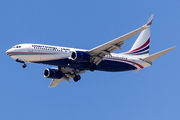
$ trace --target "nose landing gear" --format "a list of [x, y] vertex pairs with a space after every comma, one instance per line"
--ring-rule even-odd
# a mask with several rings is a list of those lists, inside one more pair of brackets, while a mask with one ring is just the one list
[[16, 59], [16, 62], [23, 63], [22, 67], [25, 68], [28, 66], [24, 63], [26, 62], [20, 59]]
[[27, 66], [25, 63], [21, 66], [24, 68], [28, 67]]

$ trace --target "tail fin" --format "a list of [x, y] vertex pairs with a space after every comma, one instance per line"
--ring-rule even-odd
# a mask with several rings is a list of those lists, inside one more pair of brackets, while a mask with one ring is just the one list
[[142, 31], [132, 47], [128, 52], [125, 53], [127, 54], [136, 55], [138, 57], [143, 58], [149, 56], [149, 52], [150, 40], [150, 29], [148, 28]]
[[143, 60], [151, 63], [152, 62], [163, 55], [167, 53], [177, 47], [171, 47], [171, 48], [164, 50], [149, 56], [141, 60]]

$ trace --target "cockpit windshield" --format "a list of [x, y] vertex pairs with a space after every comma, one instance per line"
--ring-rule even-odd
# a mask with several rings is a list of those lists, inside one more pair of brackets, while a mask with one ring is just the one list
[[13, 48], [21, 48], [21, 46], [13, 46]]

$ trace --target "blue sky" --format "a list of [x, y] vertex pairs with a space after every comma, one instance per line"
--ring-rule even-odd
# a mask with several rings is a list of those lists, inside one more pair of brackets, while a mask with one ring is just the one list
[[[0, 3], [0, 28], [1, 59], [0, 106], [0, 119], [5, 120], [10, 120], [14, 119], [23, 120], [41, 119], [46, 120], [77, 120], [111, 120], [153, 120], [180, 120], [180, 87], [179, 64], [180, 38], [179, 33], [180, 23], [179, 9], [180, 0], [175, 0], [171, 1], [165, 0], [153, 0], [149, 1], [139, 0], [125, 0], [127, 1], [114, 0], [110, 1], [106, 0], [91, 1], [79, 0], [74, 1], [70, 0], [37, 0], [2, 0]], [[76, 83], [71, 79], [71, 83], [64, 81], [55, 88], [47, 88], [51, 80], [43, 77], [43, 72], [45, 68], [52, 67], [45, 65], [33, 64], [29, 63], [27, 68], [23, 69], [20, 64], [15, 62], [13, 59], [6, 55], [5, 51], [14, 45], [22, 43], [38, 43], [71, 47], [86, 49], [90, 49], [102, 44], [133, 30], [141, 26], [146, 23], [151, 14], [155, 14], [153, 23], [151, 27], [151, 45], [150, 54], [154, 53], [173, 46], [178, 47], [164, 56], [154, 61], [153, 66], [144, 69], [135, 74], [133, 71], [127, 72], [119, 72], [115, 73], [103, 72], [88, 72], [82, 75], [82, 79]], [[126, 41], [121, 51], [119, 50], [115, 52], [124, 52], [130, 49], [137, 36]]]

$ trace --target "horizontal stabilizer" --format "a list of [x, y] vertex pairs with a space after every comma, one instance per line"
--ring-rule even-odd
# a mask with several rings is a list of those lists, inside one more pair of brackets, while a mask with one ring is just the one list
[[142, 59], [143, 60], [149, 62], [151, 62], [155, 60], [163, 55], [167, 53], [177, 47], [173, 47], [168, 49], [167, 49], [154, 54]]

